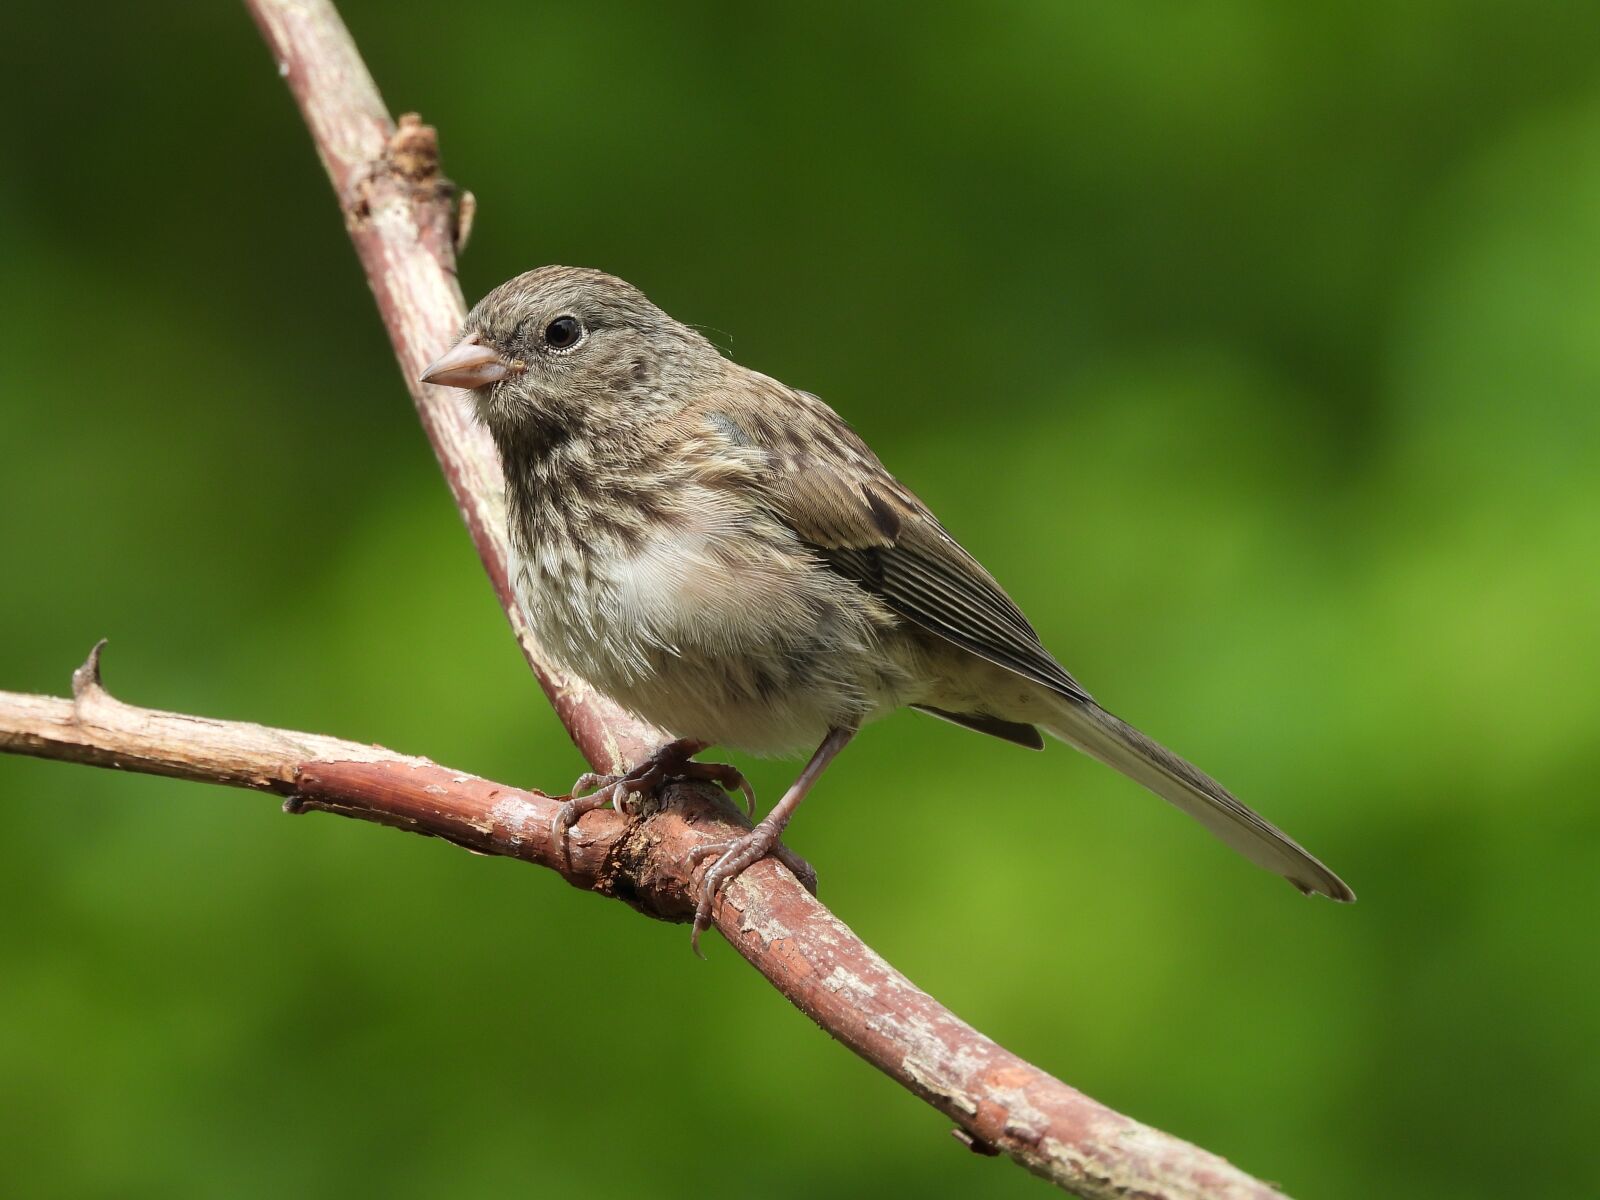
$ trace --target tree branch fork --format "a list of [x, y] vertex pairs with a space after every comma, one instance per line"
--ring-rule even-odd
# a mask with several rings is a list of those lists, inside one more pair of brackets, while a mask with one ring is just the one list
[[[120, 701], [105, 688], [101, 674], [102, 640], [72, 676], [72, 699], [0, 692], [0, 751], [225, 785], [281, 795], [288, 813], [327, 812], [440, 838], [478, 853], [514, 858], [556, 871], [573, 886], [626, 902], [643, 913], [667, 921], [688, 921], [694, 913], [699, 873], [687, 867], [692, 847], [739, 833], [743, 827], [735, 810], [712, 786], [674, 783], [656, 796], [641, 797], [633, 820], [611, 811], [592, 812], [560, 837], [553, 821], [565, 798], [505, 785], [421, 758], [334, 737], [143, 708]], [[775, 862], [767, 870], [788, 873]]]

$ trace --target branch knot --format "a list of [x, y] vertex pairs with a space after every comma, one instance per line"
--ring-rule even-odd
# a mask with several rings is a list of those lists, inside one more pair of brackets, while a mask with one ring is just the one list
[[397, 201], [409, 207], [418, 238], [446, 271], [454, 272], [454, 255], [467, 243], [477, 203], [471, 193], [462, 191], [442, 173], [437, 129], [424, 123], [418, 113], [402, 114], [379, 157], [358, 171], [343, 200], [346, 217], [352, 236], [373, 220], [375, 213]]
[[437, 128], [423, 123], [419, 113], [401, 114], [395, 133], [390, 137], [385, 153], [385, 162], [391, 172], [414, 185], [434, 185], [440, 181], [451, 187], [441, 174]]

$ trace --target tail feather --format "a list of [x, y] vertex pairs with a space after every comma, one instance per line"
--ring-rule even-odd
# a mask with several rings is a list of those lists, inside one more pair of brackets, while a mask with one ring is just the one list
[[1341, 902], [1354, 901], [1355, 895], [1343, 881], [1296, 842], [1231, 795], [1220, 783], [1095, 704], [1063, 699], [1058, 719], [1045, 723], [1047, 732], [1124, 774], [1200, 821], [1217, 837], [1256, 864], [1283, 876], [1303, 892], [1320, 894]]

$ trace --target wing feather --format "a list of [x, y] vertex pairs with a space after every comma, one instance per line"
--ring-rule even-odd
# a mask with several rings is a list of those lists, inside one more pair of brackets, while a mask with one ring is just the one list
[[[897, 614], [950, 643], [1073, 700], [1088, 701], [1088, 695], [1043, 646], [1031, 624], [990, 574], [945, 530], [916, 496], [894, 479], [853, 431], [815, 396], [769, 383], [762, 413], [724, 409], [708, 414], [708, 423], [718, 430], [738, 429], [741, 445], [761, 448], [768, 470], [765, 481], [773, 512], [832, 569], [880, 599]], [[794, 408], [782, 430], [771, 425], [771, 407], [778, 400]], [[825, 429], [826, 438], [797, 436], [796, 429]]]

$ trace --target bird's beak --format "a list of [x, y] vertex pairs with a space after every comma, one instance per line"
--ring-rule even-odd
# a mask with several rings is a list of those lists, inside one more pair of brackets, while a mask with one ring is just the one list
[[420, 378], [422, 382], [463, 389], [474, 389], [488, 386], [521, 372], [523, 368], [520, 364], [509, 361], [494, 349], [480, 343], [475, 333], [464, 338], [451, 349], [428, 366]]

